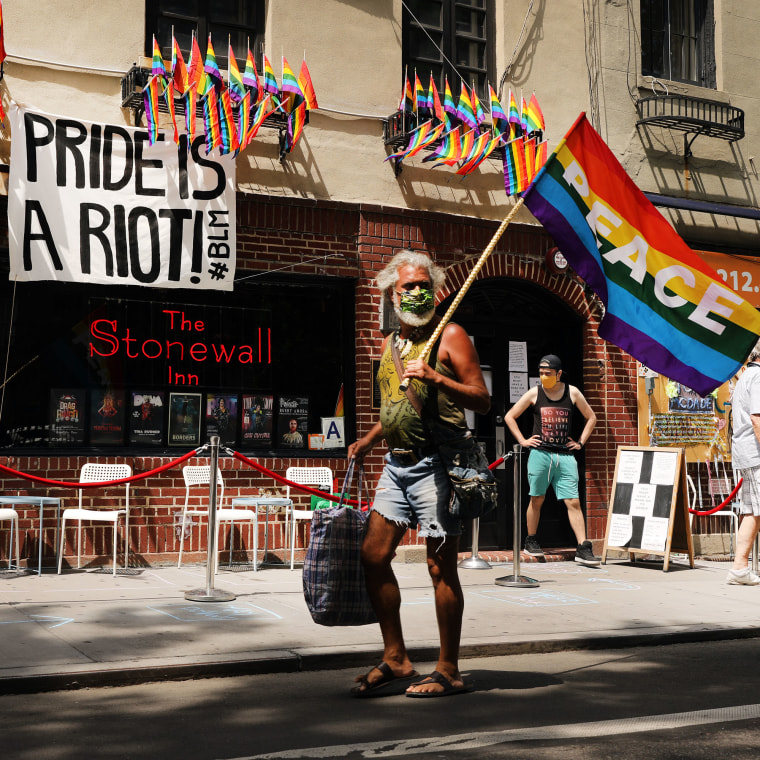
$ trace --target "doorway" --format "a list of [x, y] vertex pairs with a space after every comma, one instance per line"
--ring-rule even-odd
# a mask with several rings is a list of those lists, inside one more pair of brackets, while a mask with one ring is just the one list
[[[583, 391], [583, 320], [561, 299], [538, 285], [514, 278], [494, 278], [474, 283], [458, 307], [453, 320], [465, 328], [474, 341], [482, 365], [492, 372], [492, 401], [489, 414], [475, 416], [475, 434], [484, 445], [490, 463], [505, 451], [512, 451], [515, 442], [503, 422], [505, 413], [510, 407], [508, 359], [510, 341], [524, 342], [527, 347], [529, 377], [538, 376], [537, 366], [541, 357], [550, 353], [559, 354], [563, 363], [563, 379]], [[512, 549], [513, 543], [514, 485], [512, 458], [494, 472], [500, 482], [500, 501], [498, 509], [480, 519], [479, 549]], [[550, 488], [542, 509], [538, 535], [539, 543], [545, 548], [575, 546], [575, 540], [563, 502], [558, 502]], [[525, 537], [525, 517], [528, 501], [527, 466], [528, 451], [522, 457], [521, 537]], [[581, 502], [585, 514], [584, 455], [582, 451], [578, 458]], [[526, 438], [532, 427], [532, 415], [527, 411], [518, 421]], [[461, 550], [466, 551], [471, 545], [470, 529], [468, 524], [461, 543]], [[576, 438], [583, 426], [583, 419], [576, 414], [575, 428], [570, 435]], [[456, 294], [440, 304], [438, 311], [442, 315]]]

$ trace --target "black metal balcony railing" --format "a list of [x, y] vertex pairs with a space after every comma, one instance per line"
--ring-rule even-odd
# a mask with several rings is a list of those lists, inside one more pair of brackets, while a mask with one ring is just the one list
[[744, 111], [728, 104], [692, 97], [667, 95], [640, 99], [637, 103], [639, 118], [637, 125], [656, 126], [691, 133], [696, 136], [703, 135], [729, 141], [736, 141], [744, 138]]

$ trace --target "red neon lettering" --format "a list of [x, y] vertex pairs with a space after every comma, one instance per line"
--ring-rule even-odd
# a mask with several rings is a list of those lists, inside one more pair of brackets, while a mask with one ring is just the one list
[[110, 326], [112, 331], [115, 332], [117, 328], [117, 320], [112, 320], [98, 319], [91, 323], [90, 332], [93, 337], [100, 338], [109, 344], [112, 348], [111, 352], [105, 353], [97, 350], [91, 342], [89, 345], [91, 358], [95, 354], [104, 357], [112, 356], [117, 352], [119, 345], [118, 339], [110, 335], [108, 335], [100, 331], [99, 326], [102, 323]]

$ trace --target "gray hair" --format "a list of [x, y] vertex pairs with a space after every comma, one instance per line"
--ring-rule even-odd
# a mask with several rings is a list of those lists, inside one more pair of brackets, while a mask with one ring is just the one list
[[748, 359], [750, 361], [754, 361], [760, 358], [760, 338], [755, 344], [750, 353]]
[[384, 269], [379, 272], [376, 278], [376, 285], [384, 294], [396, 285], [398, 278], [398, 269], [403, 266], [408, 266], [425, 269], [430, 274], [433, 292], [437, 292], [443, 287], [446, 277], [443, 268], [434, 263], [427, 254], [404, 249], [396, 253]]

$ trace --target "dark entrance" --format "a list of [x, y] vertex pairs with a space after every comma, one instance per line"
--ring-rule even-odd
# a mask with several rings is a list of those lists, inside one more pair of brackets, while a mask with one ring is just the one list
[[[562, 357], [565, 380], [583, 391], [582, 360], [582, 319], [560, 299], [537, 285], [513, 278], [495, 278], [474, 283], [454, 315], [454, 321], [463, 326], [474, 339], [482, 365], [491, 368], [493, 383], [492, 407], [488, 415], [476, 416], [476, 436], [486, 445], [489, 461], [494, 461], [504, 450], [511, 451], [515, 442], [503, 422], [504, 415], [510, 407], [508, 361], [509, 340], [527, 342], [529, 376], [536, 377], [538, 360], [545, 354], [554, 353]], [[511, 459], [496, 473], [501, 482], [499, 509], [480, 520], [479, 549], [511, 549], [513, 544], [513, 463]], [[558, 503], [550, 488], [543, 507], [538, 535], [539, 542], [544, 548], [574, 546], [575, 541], [563, 502]], [[523, 456], [521, 520], [521, 536], [525, 536], [525, 516], [528, 500], [528, 489], [526, 473], [527, 450]], [[527, 412], [520, 420], [521, 429], [527, 438], [532, 426], [532, 416]], [[584, 461], [582, 453], [578, 461], [581, 472], [580, 498], [585, 511], [585, 494], [583, 486]], [[466, 551], [471, 544], [469, 528], [462, 539], [461, 550]], [[454, 296], [441, 303], [438, 312], [443, 314]], [[573, 433], [576, 437], [582, 427], [582, 417]]]

